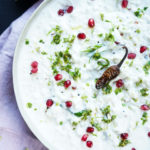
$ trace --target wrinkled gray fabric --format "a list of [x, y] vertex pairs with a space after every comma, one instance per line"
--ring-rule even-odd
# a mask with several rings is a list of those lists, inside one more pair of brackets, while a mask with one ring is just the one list
[[32, 133], [27, 126], [21, 116], [16, 103], [13, 87], [12, 78], [12, 64], [15, 47], [20, 34], [26, 22], [33, 12], [42, 1], [43, 0], [40, 0], [23, 14], [22, 16], [12, 23], [8, 29], [0, 36], [0, 150], [47, 150], [41, 143]]

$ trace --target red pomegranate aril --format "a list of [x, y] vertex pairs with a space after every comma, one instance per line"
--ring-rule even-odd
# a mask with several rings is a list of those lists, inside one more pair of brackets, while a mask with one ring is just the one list
[[120, 44], [120, 42], [116, 41], [115, 42], [116, 45]]
[[31, 64], [32, 69], [33, 68], [37, 68], [38, 66], [38, 62], [37, 61], [33, 61]]
[[65, 102], [66, 106], [66, 107], [70, 108], [72, 105], [72, 101], [67, 101]]
[[128, 139], [128, 133], [124, 133], [120, 134], [121, 139], [124, 140]]
[[56, 81], [58, 81], [62, 79], [64, 77], [60, 74], [58, 74], [54, 77]]
[[128, 59], [135, 59], [136, 55], [135, 53], [129, 53], [128, 55]]
[[91, 148], [93, 146], [93, 142], [91, 141], [87, 141], [86, 143], [87, 147]]
[[134, 148], [130, 149], [133, 150], [137, 150]]
[[31, 73], [32, 74], [34, 74], [38, 72], [38, 68], [32, 68]]
[[93, 18], [90, 18], [88, 22], [88, 26], [91, 28], [93, 28], [95, 26], [95, 22]]
[[51, 107], [53, 104], [53, 100], [52, 99], [48, 99], [46, 103], [47, 108]]
[[141, 46], [140, 51], [140, 53], [142, 53], [146, 51], [147, 49], [147, 47], [145, 46]]
[[74, 90], [78, 89], [76, 87], [72, 87], [73, 91]]
[[127, 8], [128, 4], [128, 0], [122, 0], [122, 8]]
[[148, 137], [150, 137], [150, 132], [148, 132]]
[[60, 16], [63, 16], [64, 14], [64, 10], [62, 9], [61, 8], [58, 12], [59, 17]]
[[85, 33], [79, 33], [77, 37], [79, 38], [77, 39], [85, 39], [86, 37]]
[[116, 87], [119, 88], [123, 86], [124, 84], [123, 80], [122, 79], [118, 79], [120, 80], [116, 81]]
[[89, 133], [93, 133], [94, 132], [94, 128], [92, 127], [88, 127], [86, 131]]
[[73, 6], [69, 6], [67, 9], [67, 13], [72, 13], [73, 9]]
[[67, 88], [71, 85], [71, 82], [72, 81], [68, 80], [64, 82], [64, 87]]
[[144, 111], [148, 111], [150, 109], [148, 105], [144, 104], [145, 105], [141, 105], [140, 109]]
[[83, 142], [87, 141], [88, 135], [89, 134], [84, 134], [81, 139]]

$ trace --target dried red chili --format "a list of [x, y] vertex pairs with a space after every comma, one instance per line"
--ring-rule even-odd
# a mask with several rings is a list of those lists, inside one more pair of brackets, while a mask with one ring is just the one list
[[113, 79], [117, 77], [120, 73], [120, 68], [122, 65], [128, 54], [128, 48], [125, 46], [121, 47], [126, 50], [126, 52], [124, 56], [121, 61], [120, 61], [118, 65], [114, 65], [108, 68], [98, 80], [97, 79], [96, 85], [96, 89], [98, 89], [102, 88], [107, 84]]

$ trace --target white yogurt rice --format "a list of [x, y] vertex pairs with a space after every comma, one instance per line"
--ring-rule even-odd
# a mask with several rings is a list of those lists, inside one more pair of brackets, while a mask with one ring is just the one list
[[[89, 148], [96, 150], [135, 150], [150, 150], [150, 138], [148, 134], [150, 130], [150, 115], [149, 111], [150, 103], [150, 75], [149, 77], [150, 69], [150, 10], [148, 7], [150, 4], [150, 0], [128, 0], [128, 5], [124, 6], [127, 1], [117, 0], [82, 0], [78, 1], [70, 0], [51, 0], [40, 12], [33, 20], [24, 38], [24, 42], [21, 45], [19, 58], [17, 66], [18, 74], [17, 72], [19, 91], [22, 97], [24, 108], [31, 121], [41, 133], [41, 134], [53, 148], [53, 150], [85, 150]], [[120, 69], [121, 71], [118, 77], [108, 83], [105, 88], [97, 90], [95, 87], [96, 78], [97, 80], [109, 66], [118, 64], [124, 55], [125, 51], [118, 42], [125, 45], [128, 49], [129, 53], [125, 61]], [[89, 27], [88, 22], [90, 18], [94, 19], [95, 26]], [[83, 39], [78, 38], [81, 33]], [[71, 83], [66, 86], [66, 81]], [[69, 7], [69, 13], [66, 11]], [[34, 62], [33, 67], [30, 65]], [[68, 6], [73, 6], [73, 11], [72, 8]], [[38, 62], [38, 67], [35, 62]]]

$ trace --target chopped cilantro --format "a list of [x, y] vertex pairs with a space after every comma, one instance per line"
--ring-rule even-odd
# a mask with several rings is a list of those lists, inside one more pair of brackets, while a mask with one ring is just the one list
[[148, 61], [143, 67], [143, 69], [145, 73], [145, 74], [149, 74], [150, 66], [150, 61]]
[[101, 131], [102, 129], [99, 123], [95, 123], [92, 119], [91, 121], [91, 125], [95, 127], [97, 130], [97, 131]]
[[57, 81], [57, 86], [64, 86], [64, 82], [67, 80], [63, 79], [65, 80], [62, 80], [58, 82]]
[[96, 52], [97, 53], [93, 53], [95, 54], [91, 57], [95, 60], [97, 60], [101, 58], [101, 57], [100, 53]]
[[63, 40], [64, 43], [69, 43], [69, 47], [71, 47], [73, 42], [74, 42], [74, 41], [76, 37], [77, 36], [73, 35], [71, 36], [67, 37], [69, 38], [64, 38], [64, 42]]
[[48, 54], [44, 51], [42, 51], [41, 53], [42, 55], [46, 55]]
[[136, 86], [138, 87], [139, 86], [143, 83], [143, 80], [142, 79], [138, 79], [140, 80], [136, 82]]
[[[103, 115], [105, 116], [102, 118], [102, 121], [108, 124], [112, 122], [112, 121], [116, 119], [116, 115], [114, 115], [110, 116], [110, 111], [111, 113], [110, 108], [110, 107], [108, 104], [108, 106], [101, 110]], [[109, 118], [108, 116], [109, 114]]]
[[112, 92], [112, 88], [108, 83], [103, 89], [102, 87], [103, 94], [110, 94]]
[[62, 125], [63, 125], [63, 121], [60, 121], [59, 124]]
[[40, 51], [40, 47], [38, 47], [34, 50], [37, 50], [35, 51], [39, 53]]
[[129, 67], [132, 67], [133, 65], [133, 61], [134, 63], [133, 59], [129, 64]]
[[79, 68], [75, 68], [74, 72], [72, 72], [70, 71], [69, 73], [75, 81], [76, 81], [76, 80], [81, 78], [81, 73], [79, 72]]
[[99, 36], [97, 37], [101, 37], [99, 38], [103, 37], [103, 34], [102, 33], [97, 35]]
[[140, 91], [142, 97], [143, 96], [145, 97], [149, 95], [148, 91], [150, 91], [146, 88], [142, 88]]
[[118, 146], [121, 147], [123, 147], [131, 143], [129, 140], [121, 140]]
[[42, 39], [38, 41], [40, 42], [39, 43], [45, 44], [43, 43], [45, 43]]
[[138, 8], [137, 11], [134, 12], [134, 15], [139, 18], [141, 18], [144, 14], [144, 13], [148, 8], [149, 7], [145, 7], [142, 9]]
[[85, 38], [85, 42], [89, 42], [91, 40], [87, 38], [86, 40]]
[[109, 20], [105, 20], [105, 22], [111, 23], [111, 21]]
[[132, 98], [133, 101], [136, 102], [139, 100], [136, 98]]
[[73, 121], [72, 124], [72, 126], [77, 126], [78, 124], [78, 122]]
[[82, 101], [83, 100], [85, 100], [89, 97], [85, 95], [81, 96]]
[[95, 45], [92, 47], [88, 47], [87, 50], [82, 51], [89, 54], [91, 54], [93, 52], [94, 52], [103, 46], [101, 45]]
[[32, 108], [32, 103], [29, 102], [26, 104], [27, 108]]
[[137, 29], [135, 32], [139, 34], [141, 32], [140, 29]]
[[142, 121], [143, 126], [148, 120], [148, 116], [147, 112], [144, 112], [141, 119]]
[[56, 34], [53, 38], [53, 39], [51, 43], [52, 45], [54, 43], [58, 45], [60, 43], [61, 39], [61, 35], [60, 34]]
[[47, 35], [48, 35], [53, 32], [54, 32], [53, 35], [54, 33], [53, 39], [51, 43], [51, 44], [55, 44], [58, 45], [61, 41], [61, 35], [63, 32], [60, 27], [60, 26], [57, 25], [56, 27], [49, 31]]
[[106, 115], [110, 113], [110, 106], [109, 105], [103, 109], [102, 112], [103, 115]]
[[48, 81], [48, 86], [52, 85], [51, 84], [51, 81]]
[[81, 120], [87, 120], [87, 117], [90, 116], [91, 116], [92, 111], [90, 110], [83, 110], [83, 111], [75, 113], [74, 114], [75, 116], [80, 117], [81, 117]]
[[26, 46], [27, 45], [29, 45], [29, 40], [27, 38], [25, 41]]
[[108, 33], [110, 34], [106, 33], [105, 36], [104, 40], [106, 41], [115, 42], [115, 39], [112, 33]]
[[[67, 48], [66, 51], [62, 52], [63, 51], [57, 52], [55, 52], [55, 55], [56, 57], [51, 66], [53, 71], [53, 74], [57, 74], [58, 72], [58, 68], [60, 68], [60, 70], [66, 71], [68, 74], [72, 68], [71, 63], [72, 65], [71, 59], [71, 55], [68, 50]], [[66, 65], [63, 65], [64, 62]]]
[[110, 64], [109, 60], [103, 57], [101, 57], [99, 61], [98, 59], [97, 65], [100, 67], [100, 71], [101, 70], [108, 67]]
[[93, 95], [93, 98], [96, 98], [97, 96], [97, 94], [95, 92]]
[[116, 88], [115, 91], [116, 96], [117, 95], [122, 92], [122, 88]]
[[89, 83], [85, 83], [87, 84], [85, 85], [89, 87], [91, 85]]
[[56, 25], [56, 27], [51, 29], [47, 34], [48, 35], [54, 31], [55, 33], [59, 33], [59, 34], [63, 33], [63, 32], [60, 27], [61, 26]]
[[102, 21], [104, 21], [104, 14], [101, 13], [100, 16]]

